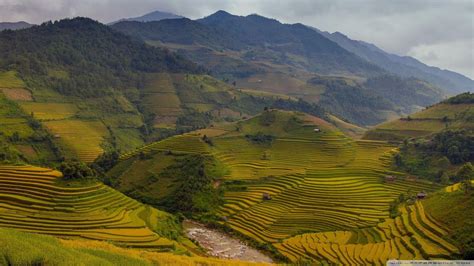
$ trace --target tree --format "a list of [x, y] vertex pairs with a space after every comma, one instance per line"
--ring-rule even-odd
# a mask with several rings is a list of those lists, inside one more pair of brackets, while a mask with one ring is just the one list
[[449, 167], [451, 163], [450, 163], [449, 159], [445, 156], [443, 156], [443, 157], [439, 159], [437, 163], [440, 168], [444, 169]]
[[64, 162], [59, 166], [59, 170], [62, 172], [65, 179], [83, 179], [96, 176], [96, 172], [85, 164], [85, 163], [77, 161], [67, 161], [69, 162]]
[[449, 175], [445, 172], [443, 172], [440, 178], [440, 181], [441, 183], [447, 185], [445, 184], [449, 184], [450, 180], [450, 179]]
[[452, 160], [455, 164], [456, 163], [460, 162], [461, 158], [461, 154], [458, 147], [456, 146], [450, 146], [447, 152], [448, 157], [451, 158], [451, 162]]
[[466, 163], [460, 168], [456, 174], [457, 176], [461, 181], [461, 185], [463, 189], [467, 192], [471, 190], [472, 189], [472, 185], [471, 180], [473, 179], [474, 175], [474, 169], [471, 163], [469, 162], [467, 163]]
[[394, 157], [395, 163], [395, 165], [399, 167], [403, 165], [403, 163], [402, 156], [400, 154], [396, 154]]
[[10, 136], [10, 140], [13, 142], [16, 142], [20, 141], [21, 138], [18, 132], [16, 131]]

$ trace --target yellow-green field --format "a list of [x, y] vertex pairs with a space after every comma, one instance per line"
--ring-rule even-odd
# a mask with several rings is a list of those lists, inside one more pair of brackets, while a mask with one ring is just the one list
[[179, 246], [176, 242], [160, 235], [157, 232], [161, 223], [167, 223], [169, 215], [131, 199], [101, 183], [93, 182], [87, 185], [65, 186], [58, 184], [61, 173], [53, 170], [30, 166], [0, 166], [0, 196], [2, 200], [0, 204], [0, 227], [12, 228], [27, 232], [46, 234], [55, 236], [109, 241], [118, 245], [156, 250], [172, 250]]
[[26, 85], [25, 84], [18, 76], [18, 74], [14, 71], [8, 71], [6, 72], [0, 72], [0, 88], [25, 88]]
[[167, 73], [160, 73], [156, 74], [149, 74], [145, 88], [141, 93], [143, 101], [142, 105], [155, 114], [155, 126], [159, 128], [174, 128], [174, 125], [178, 116], [182, 113], [180, 100], [176, 93], [176, 92], [171, 75]]
[[132, 249], [119, 247], [103, 241], [98, 241], [74, 239], [58, 239], [50, 236], [33, 234], [10, 229], [0, 228], [0, 264], [5, 265], [49, 265], [53, 266], [66, 265], [99, 265], [108, 266], [121, 265], [148, 266], [155, 265], [172, 266], [176, 265], [191, 266], [252, 266], [271, 265], [262, 263], [253, 263], [234, 260], [229, 260], [192, 256], [177, 255], [169, 252], [153, 252], [141, 249]]
[[[447, 258], [460, 251], [441, 237], [445, 226], [439, 225], [424, 212], [421, 203], [400, 208], [402, 215], [394, 219], [390, 218], [390, 204], [402, 194], [407, 195], [424, 191], [431, 192], [442, 187], [429, 182], [408, 180], [405, 174], [389, 170], [396, 147], [384, 141], [356, 140], [349, 138], [332, 125], [320, 119], [297, 113], [271, 110], [259, 116], [233, 124], [226, 124], [184, 135], [174, 137], [146, 146], [135, 152], [123, 155], [122, 159], [127, 160], [141, 152], [168, 151], [175, 153], [202, 153], [214, 156], [227, 170], [227, 174], [221, 177], [221, 183], [225, 188], [224, 203], [216, 214], [222, 218], [220, 223], [261, 244], [270, 243], [281, 253], [294, 262], [308, 259], [337, 264], [383, 264], [390, 258]], [[244, 136], [258, 133], [272, 135], [276, 138], [269, 144], [254, 143]], [[151, 169], [146, 162], [136, 161], [137, 167], [130, 167], [124, 176], [130, 175], [126, 182], [134, 182], [133, 176], [139, 176], [132, 171]], [[207, 145], [201, 138], [207, 131], [212, 139], [212, 145]], [[161, 159], [157, 159], [152, 167], [158, 175]], [[386, 174], [397, 176], [394, 182], [384, 182]], [[263, 194], [268, 194], [272, 199], [264, 201]]]
[[73, 119], [67, 119], [69, 120], [46, 121], [44, 124], [66, 151], [69, 156], [77, 158], [85, 162], [93, 162], [103, 151], [101, 145], [104, 138], [109, 135], [107, 129], [101, 121], [92, 121]]
[[4, 137], [11, 137], [15, 132], [22, 138], [26, 138], [30, 137], [33, 133], [32, 128], [28, 126], [27, 120], [25, 115], [19, 107], [19, 106], [14, 103], [10, 101], [0, 92], [0, 131]]
[[409, 117], [395, 120], [384, 123], [369, 131], [365, 134], [364, 139], [395, 140], [402, 140], [408, 137], [421, 137], [436, 133], [446, 129], [474, 129], [474, 124], [472, 121], [472, 117], [474, 117], [474, 105], [470, 104], [458, 104], [440, 103], [433, 106], [429, 107], [422, 111], [414, 114]]
[[45, 120], [57, 120], [66, 119], [71, 117], [75, 115], [78, 111], [77, 107], [73, 104], [65, 103], [49, 103], [27, 102], [20, 103], [21, 106], [27, 114], [32, 114], [33, 117], [40, 121]]
[[385, 265], [387, 260], [394, 259], [412, 260], [431, 259], [445, 259], [459, 252], [457, 248], [443, 238], [447, 233], [446, 229], [425, 212], [422, 203], [418, 201], [413, 205], [401, 207], [402, 214], [394, 219], [386, 219], [374, 226], [352, 231], [334, 231], [302, 234], [286, 239], [282, 242], [274, 244], [278, 250], [294, 262], [301, 260], [315, 260], [322, 264], [367, 265]]

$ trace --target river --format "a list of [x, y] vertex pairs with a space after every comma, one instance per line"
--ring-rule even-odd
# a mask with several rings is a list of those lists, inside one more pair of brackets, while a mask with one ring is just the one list
[[193, 221], [187, 220], [182, 223], [187, 237], [197, 242], [200, 246], [204, 248], [209, 256], [220, 258], [231, 259], [254, 262], [262, 262], [273, 263], [273, 259], [254, 248], [249, 246], [235, 237], [230, 236], [218, 230], [206, 227], [205, 225]]

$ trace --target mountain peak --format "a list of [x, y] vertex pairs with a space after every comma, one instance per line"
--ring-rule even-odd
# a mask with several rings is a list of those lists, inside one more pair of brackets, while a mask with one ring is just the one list
[[28, 23], [24, 21], [20, 21], [16, 22], [0, 22], [0, 31], [8, 29], [11, 30], [17, 30], [31, 27], [33, 24]]
[[150, 22], [153, 21], [158, 21], [166, 19], [177, 19], [184, 18], [183, 16], [177, 15], [169, 12], [165, 12], [157, 10], [155, 11], [154, 11], [138, 17], [126, 18], [110, 23], [110, 24], [114, 24], [118, 22], [127, 21]]
[[207, 20], [211, 19], [212, 20], [218, 20], [228, 18], [235, 17], [235, 15], [229, 13], [229, 12], [222, 10], [218, 10], [218, 11], [208, 16], [203, 18], [202, 20], [206, 19]]

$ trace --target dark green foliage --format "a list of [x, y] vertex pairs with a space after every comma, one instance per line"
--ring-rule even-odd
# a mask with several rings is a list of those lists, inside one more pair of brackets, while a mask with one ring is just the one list
[[100, 155], [91, 165], [92, 168], [99, 172], [104, 173], [111, 169], [119, 161], [119, 157], [120, 155], [118, 151], [114, 150], [110, 151], [108, 151]]
[[445, 131], [434, 135], [428, 139], [417, 139], [409, 141], [405, 140], [400, 149], [400, 153], [394, 156], [394, 165], [404, 171], [437, 182], [446, 183], [451, 182], [457, 182], [461, 181], [457, 174], [449, 170], [463, 163], [474, 161], [474, 136], [467, 131], [462, 130], [460, 131]]
[[16, 163], [21, 161], [21, 158], [19, 152], [14, 149], [5, 141], [2, 140], [1, 135], [0, 137], [0, 163]]
[[328, 79], [316, 77], [307, 82], [314, 85], [323, 85], [326, 87], [325, 91], [322, 95], [319, 104], [321, 106], [332, 113], [344, 118], [353, 123], [361, 125], [373, 125], [382, 122], [386, 118], [379, 115], [382, 110], [394, 110], [395, 108], [393, 104], [380, 96], [375, 95], [370, 91], [358, 85], [349, 85], [345, 80], [336, 78]]
[[85, 164], [85, 163], [77, 161], [69, 161], [65, 162], [62, 162], [58, 168], [63, 174], [64, 178], [70, 180], [81, 179], [90, 178], [96, 176], [96, 175], [95, 171]]
[[214, 144], [211, 138], [210, 138], [206, 135], [205, 134], [202, 138], [202, 140], [206, 143], [211, 146], [214, 146]]
[[439, 152], [446, 156], [450, 161], [451, 163], [456, 164], [460, 163], [467, 162], [474, 160], [474, 136], [470, 134], [466, 131], [445, 131], [435, 135], [432, 141], [422, 147], [428, 152]]
[[260, 125], [265, 126], [269, 126], [273, 124], [276, 120], [276, 113], [271, 111], [270, 111], [266, 108], [264, 112], [259, 116], [259, 121]]
[[196, 112], [187, 112], [183, 115], [179, 116], [176, 122], [176, 127], [179, 132], [184, 132], [207, 127], [209, 125], [213, 118], [211, 114], [206, 112], [200, 112], [194, 111]]
[[474, 169], [471, 163], [469, 162], [465, 164], [457, 171], [456, 176], [461, 182], [462, 184], [462, 188], [467, 192], [471, 190], [472, 189], [472, 185], [471, 180], [473, 180], [474, 178]]
[[[113, 25], [114, 29], [144, 40], [183, 44], [187, 45], [198, 44], [206, 47], [202, 49], [197, 49], [190, 54], [186, 51], [190, 57], [200, 62], [208, 62], [211, 67], [213, 63], [205, 58], [210, 56], [205, 50], [231, 50], [248, 51], [243, 59], [248, 62], [255, 59], [255, 57], [262, 54], [261, 47], [265, 47], [263, 52], [270, 55], [274, 63], [283, 63], [294, 64], [285, 53], [296, 54], [308, 58], [309, 63], [306, 67], [311, 71], [326, 72], [337, 70], [355, 73], [382, 73], [381, 69], [343, 49], [317, 32], [301, 24], [287, 25], [272, 19], [268, 19], [257, 15], [252, 15], [245, 17], [234, 16], [224, 12], [219, 12], [196, 22], [187, 19], [167, 20], [146, 23], [134, 22], [123, 22]], [[240, 61], [227, 57], [223, 63], [227, 73], [236, 76], [244, 77], [249, 75], [247, 68], [255, 74], [259, 70]], [[218, 66], [214, 72], [219, 72], [220, 76], [224, 75]], [[253, 55], [249, 48], [257, 49]]]
[[275, 138], [275, 137], [271, 135], [264, 134], [261, 132], [256, 133], [258, 134], [252, 135], [248, 134], [244, 136], [250, 141], [257, 144], [267, 145], [271, 145]]
[[303, 56], [308, 59], [308, 64], [306, 68], [311, 71], [320, 72], [330, 72], [335, 70], [346, 71], [353, 73], [378, 73], [383, 72], [381, 69], [345, 50], [316, 31], [308, 27], [301, 24], [283, 24], [273, 19], [269, 19], [258, 15], [250, 15], [245, 17], [232, 15], [223, 11], [219, 11], [212, 15], [198, 21], [210, 27], [214, 28], [231, 36], [247, 46], [256, 47], [265, 47], [265, 51], [270, 51], [279, 58], [285, 58], [285, 53], [295, 54]]
[[235, 49], [242, 48], [243, 44], [236, 39], [229, 35], [216, 29], [186, 18], [176, 19], [146, 22], [126, 21], [120, 22], [113, 25], [111, 27], [116, 30], [143, 40], [155, 41], [159, 41], [167, 43], [177, 43], [189, 45], [196, 44], [205, 45], [217, 49], [221, 49], [225, 47], [229, 49]]
[[474, 102], [474, 93], [466, 92], [450, 98], [442, 102], [445, 102], [443, 103], [456, 104], [473, 104]]
[[297, 111], [302, 112], [319, 117], [323, 119], [328, 119], [327, 114], [324, 108], [323, 108], [319, 105], [311, 103], [309, 103], [303, 100], [299, 99], [297, 101], [291, 100], [277, 99], [272, 105], [273, 109], [274, 108], [285, 110]]
[[[73, 19], [65, 19], [54, 23], [50, 22], [24, 30], [16, 31], [8, 31], [0, 33], [0, 69], [16, 69], [24, 79], [31, 84], [54, 88], [62, 94], [89, 97], [105, 95], [113, 88], [119, 88], [124, 89], [137, 86], [140, 79], [139, 72], [158, 72], [162, 71], [177, 72], [201, 72], [202, 70], [194, 64], [166, 50], [151, 47], [112, 30], [108, 27], [90, 19], [84, 18], [77, 18]], [[65, 73], [64, 77], [50, 76], [49, 70], [59, 70]]]
[[21, 138], [18, 132], [14, 131], [16, 132], [13, 132], [11, 136], [9, 138], [10, 141], [13, 142], [18, 142], [22, 139]]
[[425, 82], [414, 78], [403, 78], [392, 75], [380, 75], [380, 76], [369, 78], [364, 85], [367, 88], [373, 93], [381, 96], [403, 109], [405, 113], [412, 113], [412, 106], [429, 106], [441, 100], [443, 95], [440, 90]]
[[165, 198], [160, 204], [168, 210], [172, 212], [180, 212], [185, 214], [202, 213], [211, 211], [219, 205], [221, 200], [221, 196], [218, 190], [213, 187], [212, 184], [215, 178], [212, 174], [206, 167], [210, 162], [211, 159], [200, 155], [189, 155], [177, 160], [174, 164], [166, 168], [160, 175], [167, 178], [173, 177], [180, 181], [181, 183], [177, 189], [170, 195]]

